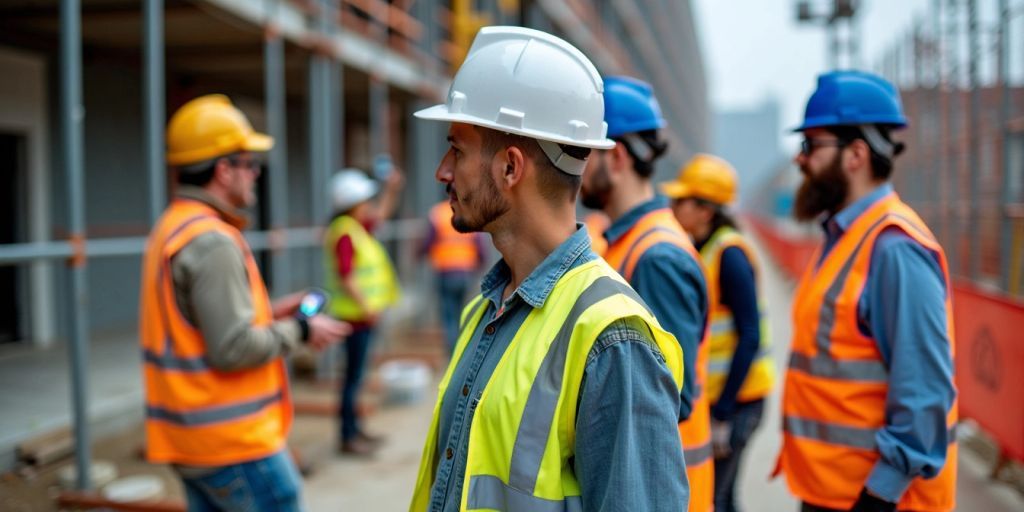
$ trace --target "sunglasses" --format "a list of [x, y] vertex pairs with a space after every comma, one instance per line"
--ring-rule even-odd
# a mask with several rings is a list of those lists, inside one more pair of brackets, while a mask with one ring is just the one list
[[800, 153], [804, 156], [809, 156], [816, 148], [823, 147], [843, 147], [849, 144], [849, 142], [841, 139], [813, 138], [805, 138], [801, 143]]

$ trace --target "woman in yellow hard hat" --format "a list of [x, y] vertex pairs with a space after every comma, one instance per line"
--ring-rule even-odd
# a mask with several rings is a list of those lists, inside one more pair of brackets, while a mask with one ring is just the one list
[[711, 308], [710, 357], [706, 389], [711, 404], [713, 449], [715, 457], [715, 511], [722, 512], [737, 510], [734, 500], [734, 490], [742, 453], [763, 416], [764, 400], [774, 386], [775, 370], [769, 352], [768, 332], [757, 290], [757, 256], [725, 208], [736, 200], [737, 173], [726, 161], [710, 155], [698, 154], [683, 167], [675, 181], [662, 185], [661, 191], [672, 200], [671, 207], [676, 218], [685, 230], [690, 233], [705, 265]]

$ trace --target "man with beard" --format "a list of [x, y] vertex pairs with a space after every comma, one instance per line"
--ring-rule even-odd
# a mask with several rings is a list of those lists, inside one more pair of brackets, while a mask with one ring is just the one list
[[630, 284], [645, 301], [665, 328], [676, 336], [684, 353], [684, 379], [678, 427], [682, 441], [691, 493], [689, 511], [707, 511], [712, 509], [713, 475], [709, 407], [703, 392], [707, 368], [707, 343], [702, 343], [706, 330], [708, 300], [705, 281], [699, 258], [688, 236], [674, 217], [665, 198], [656, 195], [651, 180], [655, 162], [668, 147], [660, 136], [660, 129], [666, 125], [650, 84], [628, 77], [606, 77], [604, 101], [608, 135], [617, 144], [609, 150], [598, 150], [589, 160], [582, 184], [581, 201], [584, 206], [604, 212], [612, 222], [603, 235], [608, 244], [604, 257]]
[[486, 27], [480, 30], [451, 86], [446, 103], [415, 113], [419, 118], [449, 122], [449, 149], [434, 175], [448, 190], [455, 229], [464, 232], [486, 231], [503, 257], [484, 278], [481, 293], [467, 305], [462, 316], [462, 331], [440, 389], [410, 510], [452, 511], [486, 509], [509, 511], [578, 510], [678, 510], [688, 502], [683, 455], [675, 429], [682, 376], [681, 348], [624, 280], [592, 252], [585, 228], [575, 220], [575, 201], [590, 150], [612, 148], [603, 120], [602, 79], [590, 61], [572, 45], [546, 33], [518, 27]]
[[889, 138], [892, 131], [907, 126], [899, 96], [892, 84], [875, 75], [856, 71], [839, 71], [822, 75], [807, 105], [804, 123], [796, 129], [806, 137], [795, 161], [805, 176], [796, 200], [795, 215], [802, 220], [821, 219], [826, 238], [798, 286], [794, 299], [794, 340], [786, 378], [783, 407], [784, 439], [778, 465], [793, 493], [803, 501], [803, 511], [853, 510], [858, 511], [945, 511], [954, 509], [957, 456], [954, 428], [957, 418], [953, 368], [953, 338], [948, 270], [944, 252], [920, 217], [899, 199], [888, 180], [903, 144]]

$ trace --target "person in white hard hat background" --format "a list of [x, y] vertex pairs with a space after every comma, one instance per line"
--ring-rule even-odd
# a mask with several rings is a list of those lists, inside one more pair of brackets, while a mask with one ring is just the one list
[[615, 147], [605, 132], [602, 79], [590, 61], [573, 46], [547, 33], [518, 27], [486, 27], [481, 29], [451, 86], [446, 103], [415, 113], [418, 118], [451, 123], [448, 132], [449, 147], [434, 176], [447, 187], [455, 228], [464, 232], [486, 231], [503, 257], [484, 278], [480, 294], [463, 310], [461, 334], [442, 382], [409, 510], [451, 511], [485, 509], [512, 511], [561, 510], [614, 510], [677, 511], [687, 508], [688, 492], [682, 449], [676, 425], [679, 412], [683, 353], [675, 338], [663, 328], [624, 279], [593, 253], [585, 227], [576, 221], [575, 203], [590, 150]]
[[[332, 202], [335, 214], [327, 228], [324, 240], [324, 255], [326, 287], [331, 296], [328, 309], [331, 315], [352, 324], [353, 332], [345, 345], [346, 369], [339, 388], [339, 451], [346, 454], [366, 456], [374, 452], [383, 439], [369, 434], [362, 429], [356, 404], [375, 327], [381, 313], [398, 300], [399, 290], [394, 268], [384, 247], [371, 235], [377, 224], [394, 213], [404, 180], [403, 175], [395, 168], [388, 174], [383, 189], [363, 171], [349, 168], [333, 175], [331, 186]], [[380, 200], [373, 201], [379, 190]]]

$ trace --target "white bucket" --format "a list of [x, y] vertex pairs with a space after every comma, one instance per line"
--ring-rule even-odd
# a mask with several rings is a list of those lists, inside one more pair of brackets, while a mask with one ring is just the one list
[[422, 400], [431, 381], [431, 372], [429, 366], [420, 361], [412, 360], [393, 360], [384, 363], [379, 367], [380, 376], [385, 392], [385, 403], [392, 404], [413, 404]]

